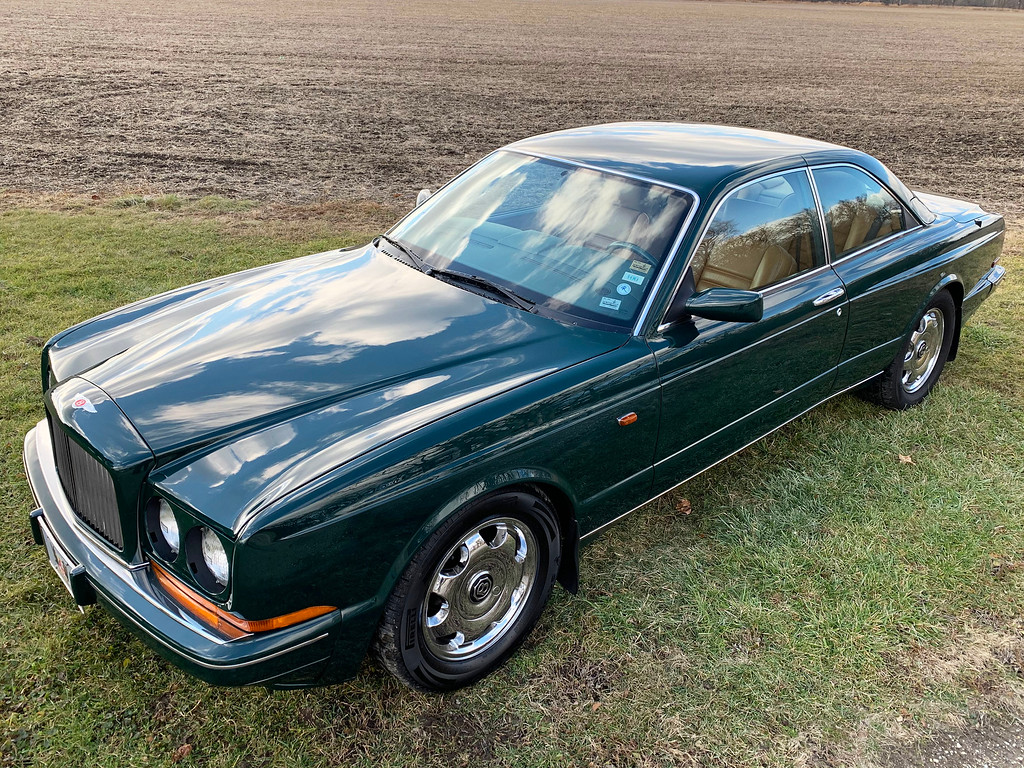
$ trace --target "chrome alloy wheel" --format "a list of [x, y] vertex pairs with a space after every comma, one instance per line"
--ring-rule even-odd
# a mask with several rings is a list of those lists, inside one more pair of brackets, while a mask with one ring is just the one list
[[538, 569], [538, 544], [530, 528], [523, 522], [510, 518], [485, 520], [450, 549], [430, 578], [421, 611], [422, 633], [426, 645], [435, 656], [446, 661], [464, 660], [482, 652], [499, 640], [514, 623], [523, 610], [536, 582]]
[[939, 359], [944, 339], [944, 314], [937, 308], [932, 308], [924, 314], [911, 336], [909, 346], [905, 355], [902, 376], [902, 387], [908, 393], [913, 394], [922, 388], [929, 379]]

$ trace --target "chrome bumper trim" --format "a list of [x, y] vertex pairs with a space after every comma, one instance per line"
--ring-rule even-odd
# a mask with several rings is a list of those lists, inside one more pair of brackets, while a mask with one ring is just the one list
[[[75, 533], [81, 546], [91, 558], [143, 600], [166, 616], [207, 640], [222, 645], [230, 641], [211, 633], [185, 613], [173, 610], [154, 593], [148, 574], [149, 568], [146, 562], [127, 564], [114, 558], [95, 540], [95, 536], [80, 523], [63, 491], [56, 473], [56, 466], [45, 418], [25, 436], [26, 449], [23, 459], [30, 488], [38, 506], [44, 509], [44, 520], [56, 512], [64, 524]], [[46, 494], [52, 503], [48, 509], [40, 502], [42, 489], [37, 488], [26, 458], [30, 440], [38, 460], [38, 464]], [[147, 631], [148, 635], [166, 645], [160, 638]], [[56, 539], [61, 540], [50, 525], [49, 529]], [[133, 619], [124, 606], [120, 611]], [[80, 557], [74, 556], [75, 561], [82, 561]]]
[[983, 279], [990, 283], [993, 289], [1004, 279], [1007, 270], [1003, 266], [996, 264], [987, 272]]

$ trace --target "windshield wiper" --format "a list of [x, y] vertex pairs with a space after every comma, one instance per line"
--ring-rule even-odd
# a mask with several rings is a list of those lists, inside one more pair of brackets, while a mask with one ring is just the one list
[[377, 237], [376, 241], [383, 240], [396, 248], [404, 255], [408, 257], [414, 267], [420, 271], [429, 274], [432, 272], [432, 268], [427, 265], [413, 250], [399, 240], [392, 238], [385, 234], [382, 234]]
[[476, 286], [501, 297], [508, 303], [528, 311], [532, 311], [536, 303], [519, 295], [508, 288], [485, 278], [475, 275], [428, 266], [418, 254], [402, 242], [385, 234], [377, 236], [378, 241], [383, 240], [396, 248], [411, 261], [413, 266], [428, 275], [450, 281]]
[[428, 274], [453, 282], [458, 282], [479, 287], [504, 298], [506, 302], [527, 311], [532, 311], [536, 303], [519, 295], [510, 289], [481, 276], [437, 268], [429, 268]]

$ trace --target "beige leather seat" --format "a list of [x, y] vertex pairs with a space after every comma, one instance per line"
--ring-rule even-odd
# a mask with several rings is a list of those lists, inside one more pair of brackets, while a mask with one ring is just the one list
[[841, 254], [856, 249], [866, 243], [880, 239], [900, 229], [898, 212], [879, 220], [884, 213], [885, 199], [873, 196], [866, 200], [862, 199], [843, 201], [831, 209], [832, 232], [836, 253]]
[[647, 247], [647, 233], [651, 218], [644, 212], [621, 206], [617, 206], [611, 209], [610, 215], [598, 224], [599, 229], [595, 233], [595, 239], [600, 247], [605, 247], [613, 242], [619, 241], [630, 242], [642, 247]]
[[867, 204], [857, 203], [855, 209], [852, 205], [845, 213], [840, 222], [834, 222], [833, 234], [837, 252], [842, 253], [853, 249], [864, 243], [874, 219], [874, 212]]
[[797, 261], [780, 246], [755, 236], [734, 237], [714, 248], [705, 265], [696, 287], [698, 291], [714, 287], [722, 287], [751, 290], [777, 282], [797, 272]]

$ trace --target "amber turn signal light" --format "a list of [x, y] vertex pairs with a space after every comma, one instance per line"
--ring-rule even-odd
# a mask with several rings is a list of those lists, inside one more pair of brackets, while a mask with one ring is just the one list
[[269, 619], [249, 621], [241, 618], [223, 609], [195, 592], [154, 562], [150, 561], [150, 567], [159, 584], [171, 597], [196, 618], [229, 637], [236, 638], [250, 634], [284, 628], [333, 612], [336, 608], [328, 606], [315, 606]]
[[637, 414], [635, 412], [631, 412], [617, 418], [617, 423], [621, 426], [627, 426], [632, 424], [636, 422], [638, 418]]

